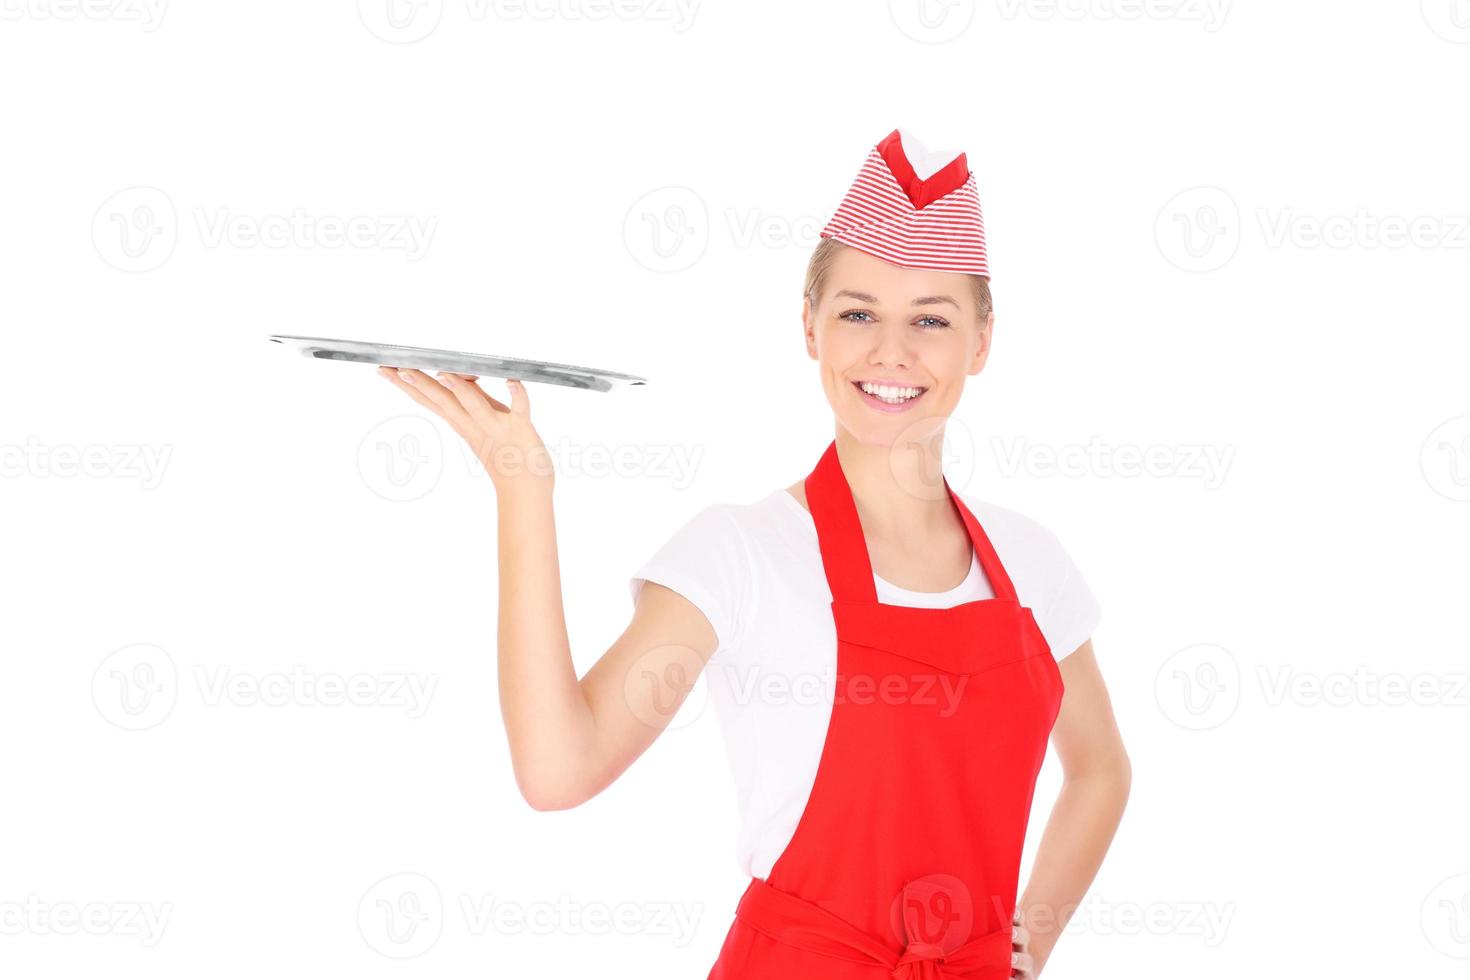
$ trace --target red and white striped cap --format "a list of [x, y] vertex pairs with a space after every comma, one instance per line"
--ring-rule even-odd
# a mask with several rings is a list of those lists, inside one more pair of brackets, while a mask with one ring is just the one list
[[913, 136], [895, 129], [873, 148], [849, 190], [821, 234], [900, 266], [975, 274], [989, 278], [983, 221], [975, 179], [969, 170], [964, 153], [935, 153], [924, 149]]

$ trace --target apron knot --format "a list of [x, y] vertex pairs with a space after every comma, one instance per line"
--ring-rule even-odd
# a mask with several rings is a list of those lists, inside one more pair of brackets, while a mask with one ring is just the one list
[[926, 916], [954, 909], [935, 894], [954, 891], [934, 885], [944, 883], [944, 876], [930, 876], [904, 889], [910, 898], [928, 899], [923, 909], [908, 903], [902, 915], [904, 950], [897, 954], [881, 937], [871, 935], [831, 912], [792, 893], [776, 888], [763, 879], [752, 878], [738, 905], [735, 915], [745, 926], [777, 942], [825, 957], [884, 968], [894, 980], [1009, 980], [1012, 939], [1011, 924], [963, 941], [970, 931], [957, 932], [951, 927], [938, 928], [938, 920], [932, 920], [929, 928], [922, 927]]
[[933, 944], [919, 942], [908, 945], [900, 957], [897, 965], [891, 974], [893, 980], [941, 980], [951, 975], [944, 972], [943, 967], [946, 957], [943, 948]]
[[971, 933], [974, 917], [970, 894], [963, 881], [951, 875], [933, 874], [911, 881], [902, 888], [895, 911], [906, 945], [891, 973], [893, 980], [1001, 980], [1010, 976], [1011, 937], [1009, 928], [998, 930], [964, 941]]
[[892, 980], [1007, 980], [1010, 976], [1010, 937], [1008, 929], [1005, 933], [988, 934], [949, 952], [938, 946], [926, 943], [910, 943], [905, 949], [891, 973]]

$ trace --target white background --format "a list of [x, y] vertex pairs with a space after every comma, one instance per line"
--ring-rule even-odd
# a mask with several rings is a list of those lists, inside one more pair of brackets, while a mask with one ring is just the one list
[[[968, 153], [985, 206], [998, 318], [993, 356], [951, 421], [952, 481], [1056, 530], [1104, 604], [1096, 645], [1136, 770], [1130, 808], [1102, 873], [1047, 969], [1047, 977], [1463, 976], [1470, 955], [1465, 552], [1470, 543], [1470, 238], [1463, 98], [1470, 84], [1470, 5], [1455, 3], [992, 2], [720, 3], [431, 0], [390, 10], [385, 3], [0, 0], [0, 273], [4, 662], [0, 707], [7, 782], [0, 813], [0, 974], [8, 976], [704, 977], [739, 898], [733, 799], [715, 720], [700, 700], [612, 788], [571, 812], [535, 813], [514, 790], [495, 689], [496, 533], [492, 486], [448, 430], [363, 365], [310, 362], [264, 340], [278, 331], [536, 356], [640, 373], [650, 385], [608, 395], [533, 385], [533, 419], [558, 458], [558, 551], [577, 669], [589, 668], [628, 621], [627, 576], [684, 520], [711, 501], [749, 501], [805, 475], [832, 435], [832, 419], [799, 336], [800, 277], [816, 234], [874, 143], [897, 125]], [[1058, 784], [1054, 759], [1043, 772], [1031, 846]], [[326, 705], [320, 684], [365, 684], [366, 698]], [[589, 454], [626, 453], [615, 472]]]

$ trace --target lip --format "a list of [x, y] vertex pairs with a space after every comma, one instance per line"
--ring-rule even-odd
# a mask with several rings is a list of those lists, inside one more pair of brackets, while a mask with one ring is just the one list
[[[899, 404], [889, 404], [863, 391], [858, 381], [851, 381], [851, 385], [861, 400], [867, 405], [877, 411], [887, 414], [898, 414], [909, 410], [922, 401], [931, 389], [925, 386], [913, 385], [894, 385], [898, 387], [924, 387], [923, 391], [917, 396]], [[886, 384], [890, 382], [874, 381], [870, 379], [862, 379], [871, 383]]]

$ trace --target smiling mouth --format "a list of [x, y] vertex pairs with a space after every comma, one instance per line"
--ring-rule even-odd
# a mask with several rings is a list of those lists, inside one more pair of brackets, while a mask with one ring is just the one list
[[879, 382], [853, 381], [852, 385], [869, 398], [888, 406], [901, 406], [917, 400], [927, 391], [928, 387], [918, 386], [894, 385]]

